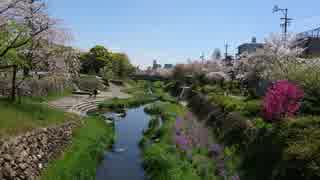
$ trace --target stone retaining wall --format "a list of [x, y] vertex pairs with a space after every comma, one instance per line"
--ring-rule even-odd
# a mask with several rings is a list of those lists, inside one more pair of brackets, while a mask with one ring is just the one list
[[44, 128], [36, 130], [21, 136], [6, 140], [0, 140], [0, 180], [31, 180], [35, 179], [39, 176], [41, 171], [47, 164], [49, 160], [62, 151], [65, 146], [70, 142], [72, 135], [72, 130], [79, 125], [77, 122], [69, 122], [60, 126], [49, 128]]

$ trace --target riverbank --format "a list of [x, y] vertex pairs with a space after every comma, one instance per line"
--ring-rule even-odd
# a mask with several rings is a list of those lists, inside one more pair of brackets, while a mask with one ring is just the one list
[[23, 134], [30, 131], [35, 129], [40, 128], [59, 125], [64, 123], [68, 121], [76, 120], [79, 118], [75, 115], [52, 108], [49, 107], [44, 104], [39, 103], [37, 100], [27, 99], [22, 99], [20, 103], [18, 102], [12, 102], [8, 100], [4, 99], [0, 99], [0, 115], [1, 113], [0, 122], [0, 138], [12, 137]]
[[107, 149], [106, 147], [110, 147], [114, 140], [114, 130], [113, 125], [109, 124], [105, 122], [104, 118], [97, 116], [91, 116], [83, 119], [83, 125], [75, 131], [72, 140], [72, 144], [68, 147], [64, 153], [55, 160], [51, 161], [48, 168], [46, 169], [40, 179], [47, 180], [94, 180], [95, 178], [96, 168], [98, 163], [101, 159], [102, 155]]
[[[220, 178], [214, 175], [216, 169], [215, 165], [210, 156], [210, 152], [202, 146], [204, 146], [210, 142], [209, 138], [209, 134], [202, 133], [202, 136], [206, 136], [206, 143], [192, 144], [190, 140], [183, 136], [183, 134], [187, 135], [188, 131], [187, 127], [182, 127], [187, 124], [180, 122], [181, 118], [185, 116], [188, 110], [183, 106], [179, 104], [167, 102], [157, 102], [147, 107], [144, 110], [151, 115], [152, 115], [148, 130], [144, 132], [144, 136], [140, 143], [141, 147], [143, 150], [144, 166], [150, 179], [157, 180], [167, 179], [202, 180], [212, 180], [218, 179]], [[197, 128], [192, 129], [192, 126], [190, 130], [204, 130]]]

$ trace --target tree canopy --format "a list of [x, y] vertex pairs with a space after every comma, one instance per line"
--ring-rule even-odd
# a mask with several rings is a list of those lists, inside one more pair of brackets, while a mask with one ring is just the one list
[[133, 72], [134, 68], [130, 62], [129, 57], [124, 53], [118, 53], [112, 52], [107, 49], [103, 46], [99, 45], [96, 45], [87, 52], [81, 54], [80, 58], [81, 62], [81, 73], [89, 74], [93, 74], [100, 75], [107, 79], [118, 78], [123, 79], [121, 78], [126, 78], [129, 74]]

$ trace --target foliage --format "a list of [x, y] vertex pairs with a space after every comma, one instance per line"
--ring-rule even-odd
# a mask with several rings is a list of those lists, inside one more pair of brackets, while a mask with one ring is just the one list
[[21, 96], [27, 96], [38, 97], [42, 96], [43, 97], [47, 96], [51, 94], [63, 94], [66, 89], [72, 89], [72, 87], [70, 81], [63, 76], [58, 74], [53, 74], [40, 79], [34, 78], [25, 78], [24, 80], [18, 81], [18, 86], [19, 90], [18, 94]]
[[[155, 115], [160, 115], [163, 121], [163, 125], [159, 128], [148, 129], [148, 133], [144, 136], [142, 145], [144, 152], [143, 156], [147, 173], [150, 174], [152, 179], [197, 179], [214, 180], [219, 178], [214, 175], [214, 164], [208, 155], [208, 151], [203, 149], [199, 149], [195, 146], [193, 146], [186, 133], [182, 132], [183, 128], [179, 117], [182, 117], [184, 113], [184, 108], [177, 104], [161, 102], [157, 102], [146, 107], [145, 110]], [[160, 140], [152, 142], [155, 135]], [[150, 123], [153, 123], [154, 117]]]
[[98, 45], [92, 48], [91, 48], [89, 52], [84, 53], [80, 56], [81, 64], [81, 72], [87, 74], [95, 74], [93, 75], [99, 74], [103, 76], [103, 78], [108, 80], [120, 78], [121, 79], [125, 78], [134, 71], [134, 67], [131, 64], [129, 59], [127, 55], [123, 53], [115, 53], [108, 51], [105, 47]]
[[219, 86], [215, 85], [206, 85], [202, 87], [201, 92], [205, 94], [215, 93], [216, 94], [222, 94], [224, 93], [223, 89]]
[[111, 56], [111, 66], [112, 67], [108, 66], [112, 69], [114, 77], [117, 78], [121, 78], [119, 79], [125, 78], [129, 75], [134, 71], [134, 67], [131, 64], [129, 58], [126, 54], [122, 53], [112, 53]]
[[103, 68], [106, 64], [111, 58], [110, 56], [112, 55], [110, 53], [105, 47], [98, 45], [92, 48], [91, 48], [89, 52], [81, 54], [80, 58], [81, 64], [81, 72], [86, 74], [90, 73], [94, 74], [98, 74], [101, 68]]
[[320, 80], [320, 59], [311, 59], [303, 60], [302, 58], [301, 62], [297, 63], [293, 63], [287, 64], [288, 68], [288, 80], [295, 83], [304, 89], [305, 93], [305, 97], [304, 97], [302, 105], [302, 109], [301, 109], [303, 113], [311, 114], [315, 114], [319, 115], [320, 113], [319, 99], [320, 95], [319, 93], [320, 83], [319, 78]]
[[210, 94], [210, 98], [211, 102], [213, 102], [221, 106], [226, 112], [241, 111], [242, 111], [245, 106], [245, 102], [240, 98], [233, 97], [229, 96], [219, 95], [214, 94]]
[[318, 156], [320, 152], [320, 122], [319, 117], [306, 116], [308, 117], [297, 118], [291, 121], [282, 125], [278, 132], [279, 139], [284, 143], [285, 147], [283, 151], [282, 157], [280, 162], [276, 171], [275, 179], [305, 179], [309, 180], [314, 179], [319, 179], [320, 177], [319, 168], [320, 170], [320, 157]]
[[98, 79], [96, 76], [92, 75], [81, 75], [78, 81], [77, 82], [78, 87], [82, 90], [85, 91], [91, 91], [95, 89], [101, 90], [105, 90], [106, 89], [105, 85], [104, 85], [102, 80]]
[[41, 179], [50, 180], [94, 180], [96, 177], [96, 168], [100, 158], [103, 154], [107, 146], [109, 146], [112, 144], [114, 137], [114, 131], [112, 126], [105, 123], [103, 118], [95, 116], [85, 118], [83, 126], [77, 129], [72, 139], [72, 144], [67, 149], [64, 154], [56, 159], [49, 163], [49, 167], [42, 173]]
[[201, 178], [196, 174], [194, 168], [193, 170], [192, 164], [185, 159], [181, 158], [179, 154], [175, 150], [172, 146], [160, 143], [158, 144], [154, 144], [152, 145], [144, 151], [144, 159], [145, 169], [151, 179], [158, 180], [182, 180], [180, 179], [189, 180], [200, 180]]
[[300, 106], [299, 101], [303, 98], [304, 94], [303, 90], [302, 90], [297, 86], [296, 85], [284, 80], [285, 81], [278, 81], [270, 87], [269, 88], [267, 93], [264, 99], [263, 108], [263, 114], [265, 119], [269, 121], [278, 121], [286, 117], [290, 117], [294, 116], [297, 111], [299, 110]]
[[63, 46], [64, 43], [69, 40], [71, 35], [64, 29], [59, 26], [59, 21], [49, 16], [47, 9], [47, 2], [40, 0], [36, 1], [18, 0], [13, 0], [0, 4], [1, 13], [0, 14], [1, 25], [0, 36], [0, 64], [15, 64], [24, 69], [24, 75], [28, 76], [30, 70], [39, 70], [40, 67], [53, 61], [48, 60], [53, 57], [54, 61], [58, 58], [67, 58], [62, 55], [51, 50], [58, 46]]
[[[320, 147], [319, 136], [319, 128], [320, 122], [318, 117], [313, 117], [305, 117], [283, 122], [274, 127], [269, 124], [265, 123], [261, 120], [258, 121], [260, 125], [255, 128], [253, 139], [249, 141], [241, 168], [245, 171], [243, 178], [250, 180], [258, 179], [265, 180], [292, 179], [307, 179], [305, 180], [317, 179], [320, 177], [319, 170], [320, 164], [320, 160], [318, 157]], [[255, 163], [257, 162], [264, 162], [263, 164]], [[273, 148], [266, 148], [266, 146], [271, 147]]]
[[99, 108], [101, 109], [108, 108], [106, 109], [117, 110], [127, 108], [135, 107], [157, 100], [157, 97], [151, 96], [135, 96], [135, 97], [124, 99], [114, 98], [110, 100], [108, 100], [99, 104]]
[[243, 108], [241, 112], [244, 116], [251, 117], [255, 117], [260, 115], [261, 113], [262, 101], [258, 99], [252, 99], [254, 100], [249, 100], [245, 101]]

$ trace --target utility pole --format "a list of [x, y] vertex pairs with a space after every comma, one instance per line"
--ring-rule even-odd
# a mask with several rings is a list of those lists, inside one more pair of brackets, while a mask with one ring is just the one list
[[283, 22], [283, 24], [282, 22], [280, 26], [284, 29], [283, 30], [284, 42], [288, 41], [287, 40], [288, 31], [288, 27], [293, 19], [292, 18], [288, 18], [288, 8], [280, 8], [276, 5], [275, 7], [274, 5], [273, 12], [273, 13], [278, 12], [282, 12], [284, 15], [284, 17], [280, 18]]
[[228, 51], [229, 45], [226, 41], [225, 48], [225, 59], [229, 58], [228, 57]]

